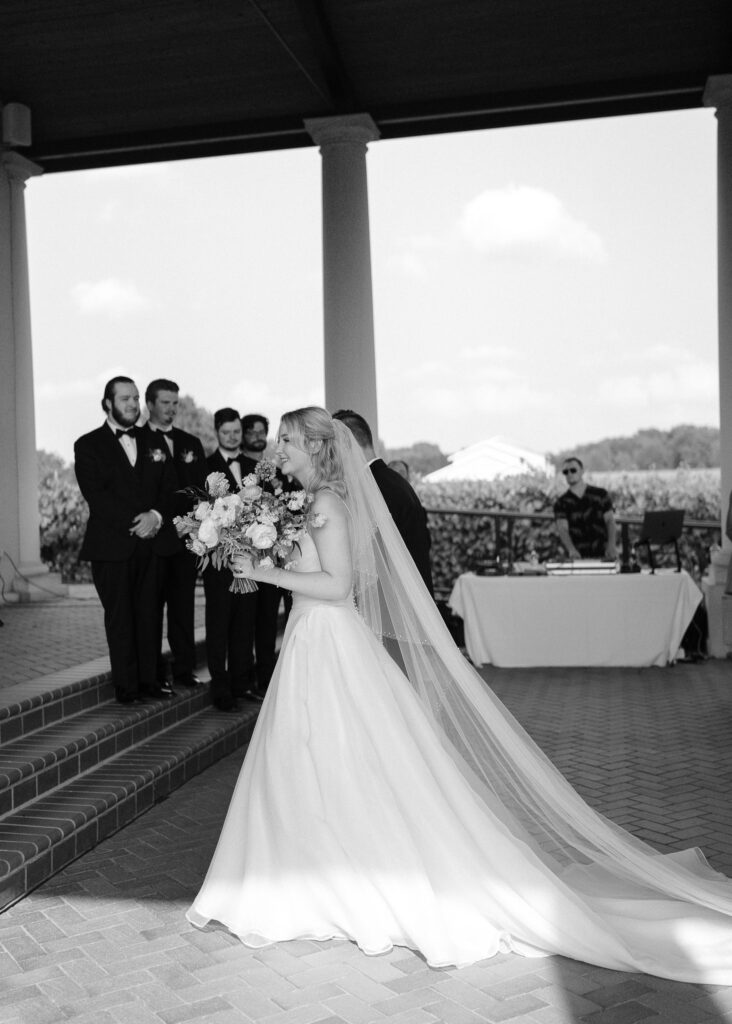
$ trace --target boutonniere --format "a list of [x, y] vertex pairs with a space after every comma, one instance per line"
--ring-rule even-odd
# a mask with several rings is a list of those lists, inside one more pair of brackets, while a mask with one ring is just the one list
[[167, 459], [167, 455], [162, 449], [158, 448], [153, 448], [155, 449], [150, 449], [148, 454], [151, 461], [154, 462], [165, 462]]
[[180, 460], [184, 463], [188, 464], [192, 463], [196, 461], [196, 453], [191, 450], [185, 450], [180, 453]]

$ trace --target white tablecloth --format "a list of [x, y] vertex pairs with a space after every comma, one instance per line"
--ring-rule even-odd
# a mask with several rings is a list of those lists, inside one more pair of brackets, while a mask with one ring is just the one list
[[451, 609], [464, 620], [466, 649], [474, 665], [491, 664], [504, 667], [557, 666], [662, 666], [675, 659], [685, 631], [703, 594], [686, 572], [670, 573], [584, 576], [479, 577], [468, 573], [458, 577], [449, 600]]

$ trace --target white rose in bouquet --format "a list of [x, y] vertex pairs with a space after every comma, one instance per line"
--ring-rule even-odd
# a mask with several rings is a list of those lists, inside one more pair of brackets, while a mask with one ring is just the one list
[[277, 539], [277, 531], [274, 525], [270, 523], [263, 523], [255, 522], [249, 526], [245, 532], [245, 536], [251, 541], [253, 547], [262, 550], [270, 548]]
[[207, 550], [207, 546], [197, 537], [195, 538], [191, 538], [189, 545], [189, 550], [194, 554], [200, 557], [206, 556]]
[[213, 498], [224, 497], [229, 491], [229, 486], [227, 478], [223, 472], [215, 472], [208, 475], [206, 479], [206, 488], [209, 495]]
[[262, 488], [256, 482], [248, 483], [245, 481], [251, 478], [255, 481], [257, 480], [251, 473], [248, 478], [246, 478], [239, 493], [245, 502], [253, 502], [260, 498], [263, 492]]
[[219, 541], [219, 536], [216, 524], [213, 519], [209, 518], [202, 522], [198, 532], [198, 540], [205, 544], [208, 549], [215, 548]]
[[233, 526], [236, 521], [238, 511], [240, 507], [240, 500], [238, 495], [226, 495], [216, 499], [213, 506], [212, 517], [219, 528]]

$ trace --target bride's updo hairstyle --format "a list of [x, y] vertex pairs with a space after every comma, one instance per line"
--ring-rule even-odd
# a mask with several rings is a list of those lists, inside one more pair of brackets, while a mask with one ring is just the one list
[[327, 486], [342, 498], [346, 498], [346, 490], [343, 465], [336, 441], [334, 422], [326, 410], [319, 407], [305, 407], [284, 414], [281, 419], [281, 423], [290, 435], [297, 439], [302, 450], [309, 454], [313, 469], [313, 476], [310, 482], [309, 490], [314, 491]]

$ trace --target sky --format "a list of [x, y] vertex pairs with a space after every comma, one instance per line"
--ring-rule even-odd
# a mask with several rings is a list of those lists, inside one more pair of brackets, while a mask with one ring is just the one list
[[[371, 143], [368, 162], [380, 438], [390, 448], [429, 440], [448, 453], [498, 434], [542, 453], [600, 439], [684, 423], [718, 425], [716, 277], [716, 125], [713, 110], [701, 109]], [[315, 148], [57, 174], [30, 179], [26, 190], [38, 447], [72, 458], [73, 440], [102, 421], [100, 400], [105, 380], [119, 372], [134, 377], [142, 392], [151, 378], [168, 377], [209, 411], [227, 405], [277, 418], [284, 410], [323, 400], [320, 155]]]

